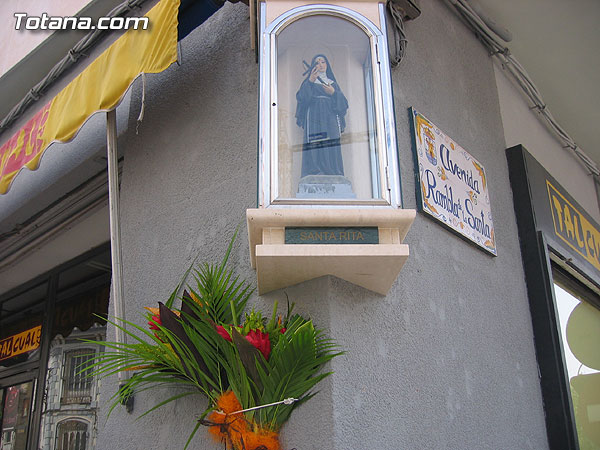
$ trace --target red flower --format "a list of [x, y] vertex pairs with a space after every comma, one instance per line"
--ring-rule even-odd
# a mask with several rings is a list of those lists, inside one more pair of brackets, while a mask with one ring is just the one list
[[229, 333], [223, 326], [219, 325], [217, 325], [216, 329], [218, 334], [231, 343], [232, 339]]
[[250, 330], [248, 334], [245, 336], [249, 343], [259, 350], [263, 355], [267, 360], [271, 351], [271, 346], [268, 333], [263, 333], [259, 330]]
[[284, 334], [286, 332], [286, 328], [281, 328], [280, 331], [281, 334]]
[[162, 323], [159, 315], [153, 315], [148, 323], [150, 331], [151, 330], [160, 330], [158, 326], [158, 325], [162, 325]]

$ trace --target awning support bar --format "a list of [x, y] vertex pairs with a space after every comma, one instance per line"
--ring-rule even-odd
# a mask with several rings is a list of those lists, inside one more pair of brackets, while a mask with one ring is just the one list
[[[120, 224], [119, 193], [117, 142], [116, 110], [107, 111], [107, 148], [108, 170], [109, 204], [110, 231], [111, 243], [112, 277], [112, 296], [115, 320], [121, 321], [120, 326], [125, 328], [125, 308], [123, 296], [123, 284]], [[126, 345], [126, 333], [120, 328], [116, 328], [116, 341]], [[127, 373], [121, 370], [118, 374], [120, 387], [127, 380]], [[126, 405], [128, 412], [131, 405]]]

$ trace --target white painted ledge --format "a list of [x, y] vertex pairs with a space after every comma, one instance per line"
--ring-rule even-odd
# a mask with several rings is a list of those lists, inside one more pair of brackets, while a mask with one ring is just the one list
[[[414, 220], [416, 214], [415, 210], [401, 209], [358, 209], [285, 208], [247, 209], [247, 219], [252, 267], [257, 270], [258, 293], [262, 294], [326, 275], [333, 275], [383, 295], [387, 295], [409, 255], [409, 247], [402, 242]], [[285, 244], [285, 227], [372, 227], [377, 225], [379, 232], [379, 244]]]

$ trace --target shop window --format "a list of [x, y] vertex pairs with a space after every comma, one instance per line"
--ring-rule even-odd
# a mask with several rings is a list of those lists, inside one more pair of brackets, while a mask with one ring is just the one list
[[90, 371], [81, 372], [81, 366], [89, 362], [98, 348], [84, 343], [80, 339], [103, 340], [105, 334], [104, 319], [108, 310], [110, 274], [110, 253], [108, 245], [103, 245], [28, 282], [0, 296], [0, 446], [1, 450], [35, 448], [52, 449], [60, 444], [62, 448], [86, 448], [94, 439], [94, 428], [89, 429], [89, 434], [76, 433], [58, 438], [57, 423], [77, 409], [80, 422], [93, 423], [95, 419], [96, 380], [88, 377]]
[[39, 360], [40, 354], [41, 333], [45, 303], [45, 296], [47, 292], [47, 283], [43, 281], [19, 294], [0, 300], [0, 371], [5, 367], [10, 367], [27, 362], [32, 362]]
[[0, 390], [0, 395], [2, 399], [0, 403], [1, 408], [0, 423], [1, 427], [0, 432], [0, 448], [3, 450], [20, 450], [26, 448], [28, 432], [30, 423], [33, 389], [34, 381], [29, 381]]
[[263, 19], [263, 51], [261, 55], [261, 100], [259, 154], [260, 179], [259, 206], [317, 204], [363, 205], [367, 204], [400, 206], [396, 141], [386, 40], [383, 32], [385, 20], [376, 25], [357, 11], [341, 6], [309, 5], [295, 8], [281, 15], [269, 24]]
[[600, 304], [600, 300], [595, 295], [588, 299], [585, 290], [579, 287], [577, 283], [555, 267], [553, 274], [555, 282], [554, 287], [554, 295], [558, 317], [565, 369], [570, 390], [570, 398], [574, 415], [576, 432], [579, 444], [580, 450], [595, 450], [600, 449], [600, 354], [598, 345], [600, 341], [600, 309], [592, 303]]
[[[507, 155], [531, 314], [549, 446], [550, 450], [600, 450], [600, 351], [600, 274], [595, 246], [600, 227], [569, 194], [521, 145], [507, 149]], [[585, 235], [587, 247], [579, 245]]]
[[91, 375], [91, 369], [85, 370], [81, 369], [87, 365], [94, 359], [94, 350], [89, 348], [85, 348], [67, 352], [65, 353], [63, 387], [61, 402], [63, 404], [69, 404], [74, 403], [83, 404], [91, 402], [91, 395], [93, 378]]
[[60, 422], [57, 427], [56, 442], [55, 450], [86, 450], [87, 446], [88, 424], [85, 422], [77, 420], [65, 420], [67, 421]]

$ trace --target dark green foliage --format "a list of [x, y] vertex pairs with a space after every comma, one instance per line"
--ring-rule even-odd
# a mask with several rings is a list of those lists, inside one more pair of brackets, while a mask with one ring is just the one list
[[[201, 420], [211, 411], [220, 395], [229, 389], [233, 391], [244, 409], [276, 402], [292, 397], [300, 401], [289, 405], [282, 404], [247, 412], [246, 418], [276, 432], [289, 417], [294, 408], [314, 395], [313, 387], [332, 372], [319, 373], [322, 366], [341, 353], [332, 341], [326, 338], [321, 330], [315, 329], [312, 322], [298, 315], [291, 316], [292, 304], [285, 319], [277, 316], [277, 302], [273, 309], [273, 316], [267, 321], [260, 313], [253, 311], [246, 315], [246, 323], [239, 323], [242, 313], [253, 290], [247, 282], [234, 275], [226, 266], [234, 240], [229, 245], [222, 262], [218, 265], [202, 264], [194, 270], [194, 288], [189, 287], [180, 298], [182, 303], [180, 311], [173, 310], [174, 300], [183, 285], [182, 280], [164, 305], [159, 303], [160, 323], [156, 334], [131, 322], [118, 319], [109, 323], [127, 333], [129, 343], [99, 342], [108, 349], [97, 356], [96, 361], [82, 370], [93, 369], [94, 375], [107, 376], [123, 371], [135, 372], [112, 398], [111, 411], [119, 404], [123, 396], [167, 386], [177, 385], [185, 389], [159, 403], [142, 415], [146, 415], [163, 405], [186, 396], [201, 394], [209, 399], [209, 408], [200, 416]], [[267, 359], [245, 337], [249, 327], [269, 334], [271, 349]], [[232, 339], [231, 343], [217, 331], [217, 326], [225, 327]], [[200, 420], [188, 440], [187, 447], [199, 426]]]

